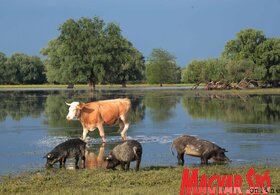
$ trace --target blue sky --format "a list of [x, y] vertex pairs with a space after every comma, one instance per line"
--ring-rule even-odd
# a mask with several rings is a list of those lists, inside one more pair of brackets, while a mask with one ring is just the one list
[[251, 28], [262, 30], [267, 37], [280, 37], [280, 27], [279, 23], [280, 15], [280, 0], [44, 0], [2, 0], [0, 4], [0, 52], [4, 53], [8, 56], [16, 52], [24, 53], [28, 55], [39, 55], [40, 50], [47, 46], [48, 41], [59, 36], [58, 27], [69, 18], [78, 19], [82, 17], [91, 17], [98, 16], [106, 22], [115, 22], [121, 27], [123, 35], [146, 57], [148, 57], [154, 48], [161, 48], [166, 50], [176, 57], [178, 65], [184, 67], [194, 59], [205, 59], [219, 57], [224, 48], [225, 43], [230, 40], [235, 38], [237, 32], [246, 28]]

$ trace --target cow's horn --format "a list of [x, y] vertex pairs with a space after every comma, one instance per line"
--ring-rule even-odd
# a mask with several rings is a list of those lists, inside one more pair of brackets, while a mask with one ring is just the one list
[[66, 105], [71, 106], [71, 104], [66, 102], [65, 101]]

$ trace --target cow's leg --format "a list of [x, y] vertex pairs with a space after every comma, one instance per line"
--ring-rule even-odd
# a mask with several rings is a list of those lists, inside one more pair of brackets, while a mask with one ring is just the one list
[[126, 116], [122, 115], [121, 117], [120, 115], [120, 120], [122, 120], [124, 124], [124, 127], [122, 131], [121, 132], [121, 136], [123, 140], [126, 140], [126, 133], [129, 127], [129, 124], [127, 120], [126, 121]]
[[83, 128], [83, 133], [82, 138], [85, 142], [86, 138], [86, 137], [89, 131], [87, 128]]
[[98, 125], [97, 128], [99, 129], [99, 133], [103, 143], [107, 142], [105, 140], [105, 135], [103, 125], [101, 124], [102, 125]]
[[119, 127], [118, 132], [121, 132], [124, 128], [124, 122], [121, 120], [119, 120]]

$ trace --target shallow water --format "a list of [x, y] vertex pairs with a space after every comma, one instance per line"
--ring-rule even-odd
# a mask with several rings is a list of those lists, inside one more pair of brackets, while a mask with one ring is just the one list
[[[143, 153], [141, 166], [158, 165], [176, 165], [176, 155], [172, 156], [170, 149], [170, 144], [175, 137], [184, 134], [194, 135], [211, 141], [228, 150], [227, 156], [232, 160], [231, 164], [267, 164], [279, 167], [280, 157], [280, 95], [209, 95], [192, 91], [185, 88], [166, 89], [108, 90], [98, 90], [94, 93], [84, 90], [0, 90], [1, 107], [0, 120], [0, 174], [14, 173], [19, 171], [43, 169], [46, 161], [42, 157], [56, 145], [70, 138], [80, 137], [83, 133], [79, 121], [68, 122], [65, 118], [69, 109], [64, 102], [81, 101], [86, 102], [104, 99], [127, 97], [132, 100], [132, 111], [130, 115], [131, 124], [128, 133], [128, 139], [135, 139], [142, 143]], [[97, 158], [99, 153], [106, 155], [114, 146], [120, 142], [120, 137], [117, 126], [105, 127], [105, 131], [107, 143], [103, 147], [97, 130], [89, 134], [88, 145], [89, 155], [92, 159]], [[186, 165], [199, 164], [201, 159], [188, 156], [185, 156]], [[72, 167], [70, 159], [67, 166]]]

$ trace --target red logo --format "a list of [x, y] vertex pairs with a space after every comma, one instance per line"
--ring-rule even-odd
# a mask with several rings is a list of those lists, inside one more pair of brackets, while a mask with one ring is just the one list
[[233, 175], [213, 175], [209, 177], [205, 174], [201, 175], [200, 180], [198, 180], [199, 175], [197, 174], [199, 173], [198, 169], [193, 169], [191, 173], [186, 167], [183, 171], [181, 187], [180, 195], [202, 195], [200, 194], [207, 195], [217, 195], [215, 194], [224, 195], [224, 194], [231, 195], [244, 195], [242, 194], [251, 195], [258, 195], [262, 194], [265, 195], [270, 192], [271, 182], [268, 171], [265, 171], [264, 175], [256, 174], [255, 170], [252, 168], [247, 172], [246, 177], [247, 184], [249, 187], [244, 194], [242, 191], [243, 180], [241, 176], [237, 174]]

